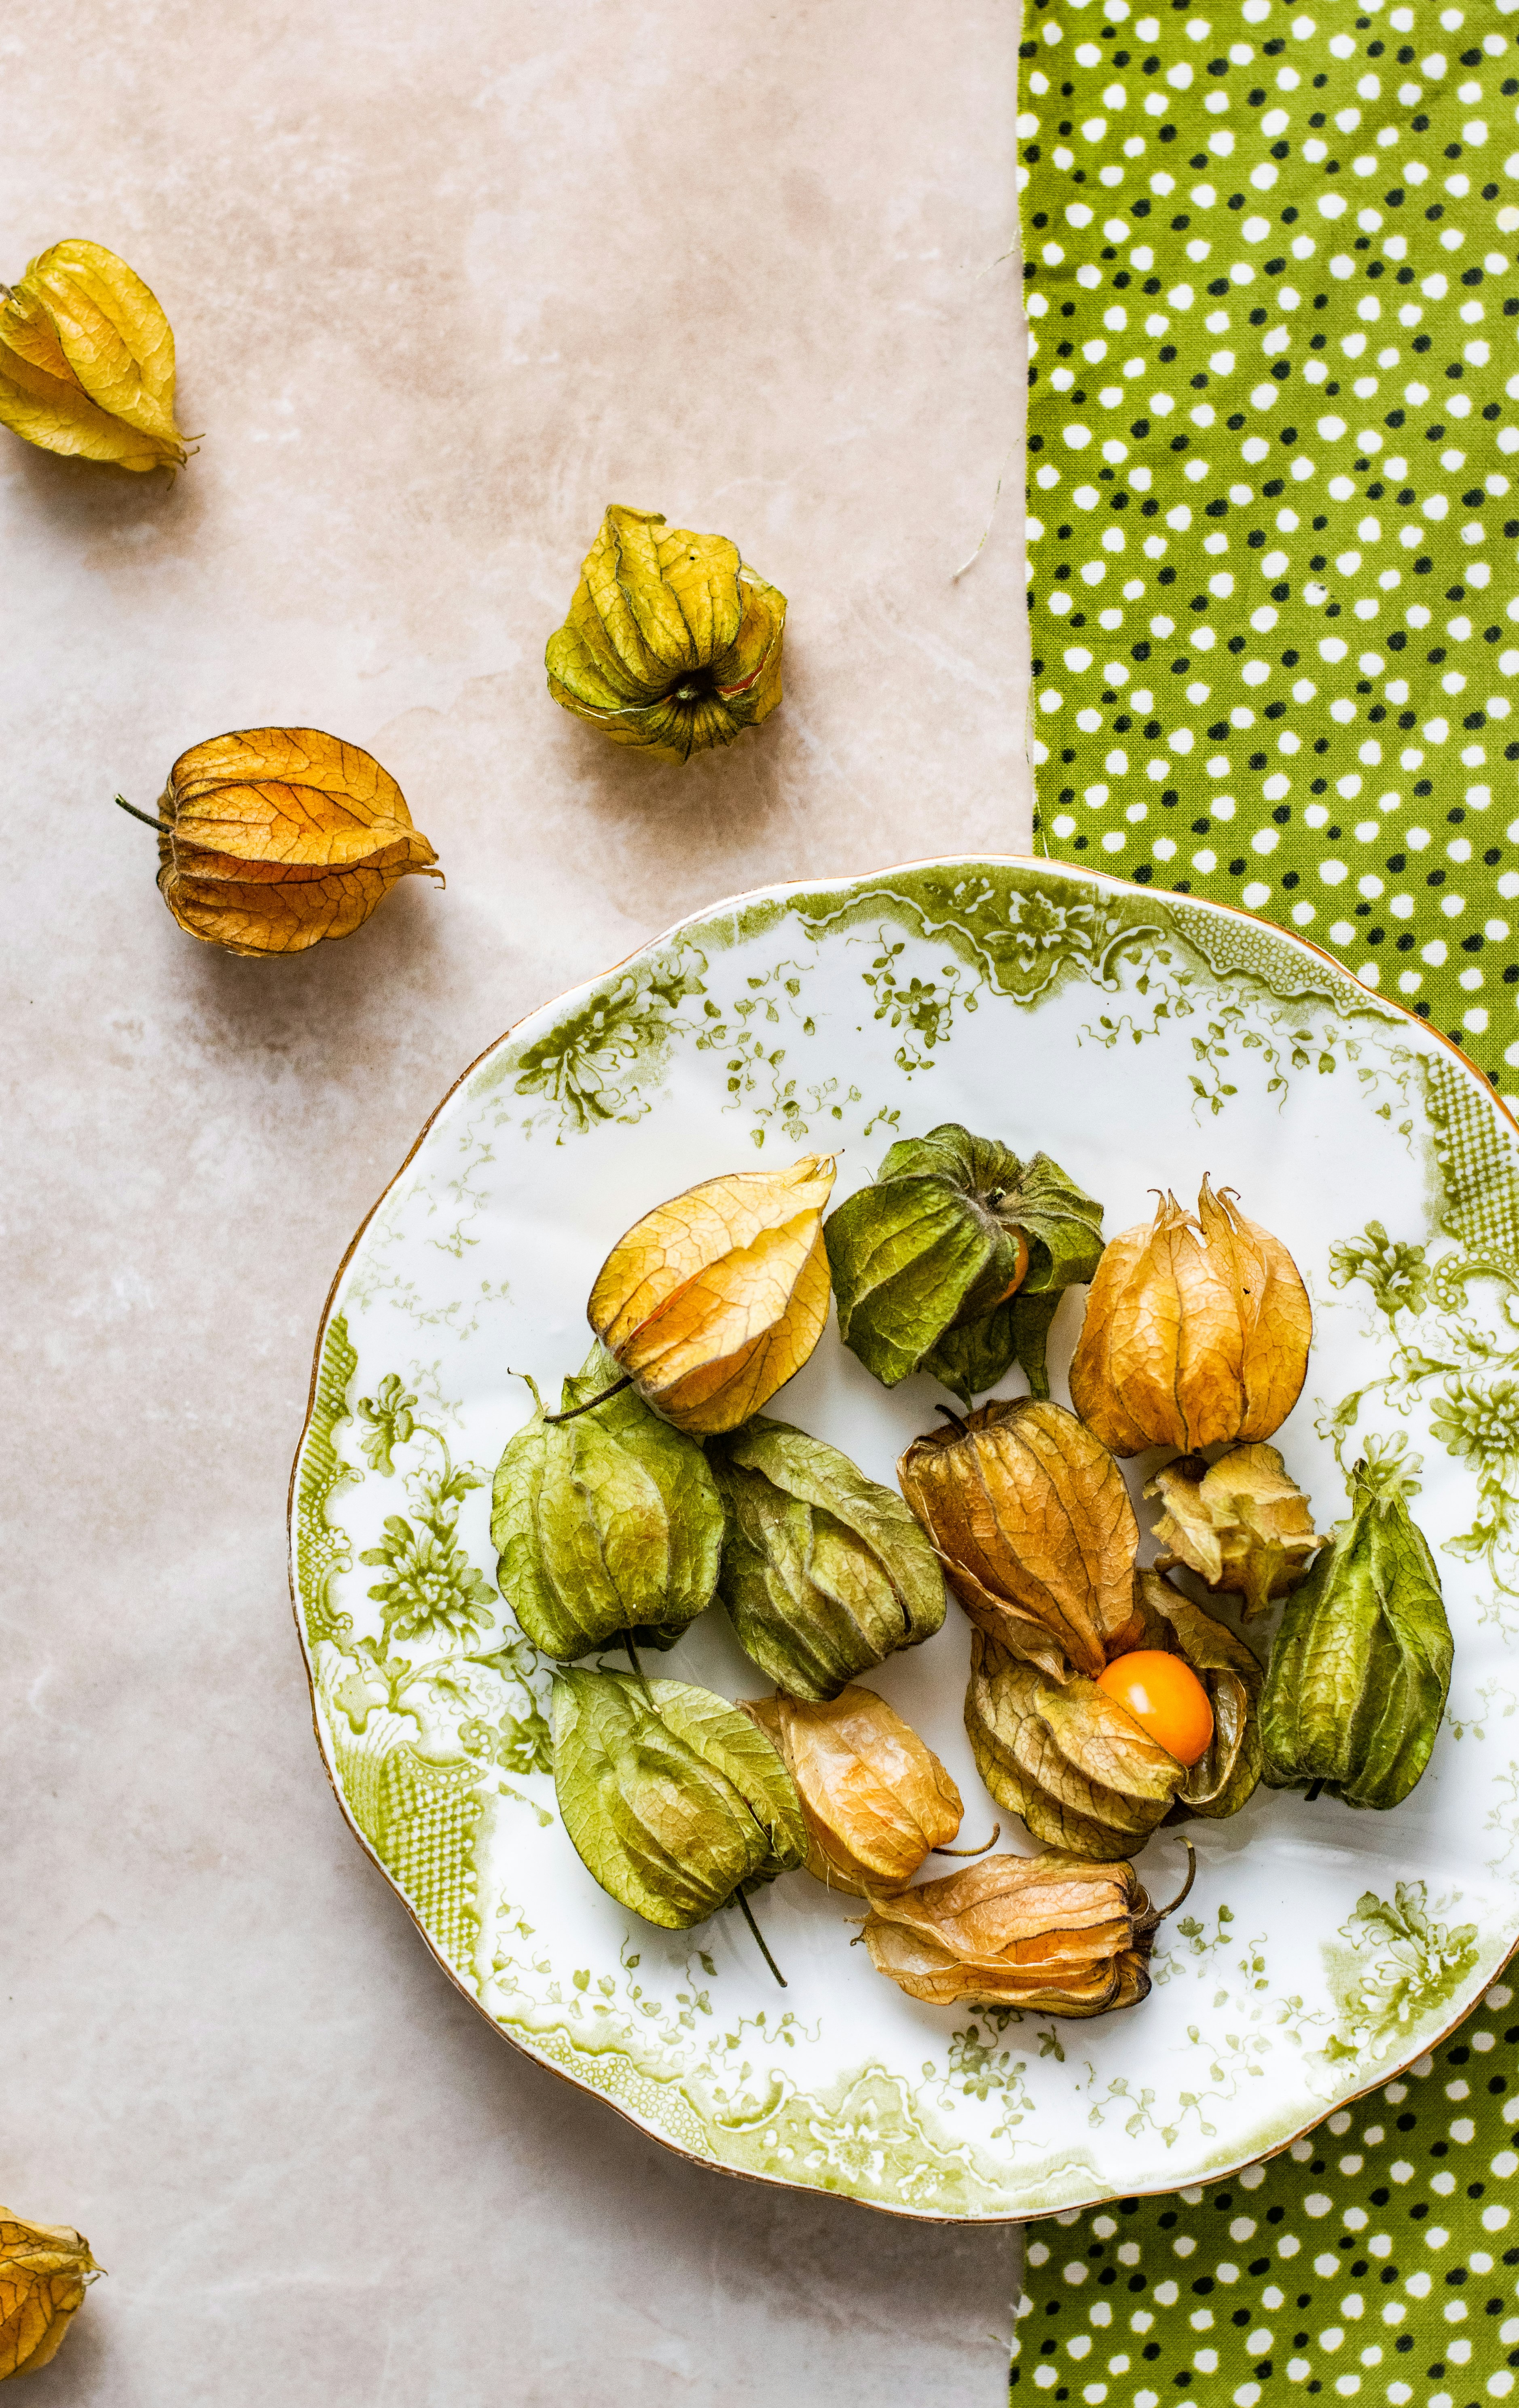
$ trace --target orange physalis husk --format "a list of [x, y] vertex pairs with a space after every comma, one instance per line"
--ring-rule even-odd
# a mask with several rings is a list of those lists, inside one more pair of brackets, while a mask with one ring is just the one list
[[587, 1310], [592, 1327], [645, 1399], [677, 1427], [697, 1436], [736, 1428], [759, 1411], [811, 1354], [825, 1324], [831, 1289], [821, 1219], [836, 1176], [833, 1157], [809, 1155], [783, 1171], [730, 1174], [696, 1185], [649, 1212], [617, 1242], [597, 1277]]
[[175, 346], [167, 318], [150, 289], [124, 262], [102, 245], [65, 239], [34, 259], [15, 286], [0, 289], [0, 423], [39, 449], [139, 471], [183, 465], [188, 453], [174, 419]]
[[1160, 1914], [1153, 1908], [1131, 1862], [1091, 1863], [1077, 1856], [1053, 1852], [1030, 1858], [1001, 1855], [985, 1857], [959, 1872], [896, 1894], [874, 1898], [862, 1934], [874, 1965], [910, 1996], [937, 2005], [986, 2004], [1082, 2018], [1139, 2002], [1151, 1988], [1147, 1964]]
[[182, 753], [172, 768], [159, 809], [160, 889], [181, 929], [239, 954], [285, 954], [355, 932], [401, 877], [419, 871], [442, 880], [432, 845], [414, 826], [396, 782], [367, 752], [316, 730], [271, 728], [229, 733]]
[[877, 1692], [851, 1684], [828, 1704], [807, 1703], [781, 1694], [741, 1703], [776, 1749], [796, 1784], [809, 1833], [808, 1870], [828, 1887], [862, 1896], [899, 1888], [917, 1871], [930, 1852], [947, 1846], [960, 1828], [964, 1807], [956, 1785], [938, 1756]]
[[1111, 1643], [1110, 1662], [1136, 1651], [1158, 1650], [1176, 1656], [1190, 1669], [1206, 1694], [1214, 1725], [1211, 1745], [1189, 1769], [1115, 1697], [1081, 1671], [1052, 1679], [1038, 1662], [980, 1628], [973, 1634], [965, 1713], [967, 1732], [982, 1779], [999, 1806], [1021, 1815], [1031, 1833], [1046, 1844], [1101, 1859], [1126, 1856], [1167, 1818], [1226, 1818], [1246, 1802], [1259, 1782], [1263, 1761], [1257, 1713], [1265, 1669], [1243, 1641], [1152, 1570], [1134, 1574], [1132, 1620]]
[[1311, 1334], [1311, 1308], [1297, 1266], [1277, 1238], [1239, 1212], [1230, 1191], [1215, 1197], [1205, 1177], [1195, 1218], [1165, 1194], [1152, 1226], [1139, 1225], [1115, 1237], [1106, 1248], [1089, 1291], [1082, 1331], [1070, 1369], [1070, 1393], [1078, 1413], [1114, 1454], [1127, 1457], [1157, 1444], [1192, 1453], [1211, 1445], [1268, 1440], [1286, 1418], [1303, 1385]]
[[102, 2272], [82, 2235], [72, 2229], [31, 2222], [0, 2206], [0, 2380], [39, 2370], [54, 2358], [83, 2299], [87, 2286]]

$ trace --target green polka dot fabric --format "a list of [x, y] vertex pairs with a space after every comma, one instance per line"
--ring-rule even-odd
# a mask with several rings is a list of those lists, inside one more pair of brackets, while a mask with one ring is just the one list
[[[1037, 839], [1047, 853], [1242, 907], [1304, 934], [1454, 1039], [1502, 1093], [1519, 1098], [1519, 0], [1447, 7], [1254, 0], [1138, 11], [1120, 0], [1025, 0], [1021, 100], [1023, 246], [1031, 339], [1028, 451]], [[1141, 2408], [1193, 2399], [1247, 2408], [1300, 2395], [1464, 2408], [1509, 2398], [1519, 2379], [1519, 2223], [1511, 2227], [1519, 2098], [1519, 2016], [1501, 1985], [1442, 2050], [1278, 2158], [1209, 2187], [1085, 2212], [1031, 2228], [1011, 2378], [1015, 2395]]]
[[1519, 2109], [1514, 1994], [1500, 1984], [1447, 2044], [1280, 2157], [1217, 2184], [1153, 2200], [1124, 2200], [1030, 2228], [1010, 2378], [1016, 2408], [1047, 2400], [1116, 2408], [1165, 2408], [1186, 2400], [1250, 2408], [1313, 2396], [1421, 2408], [1481, 2408], [1512, 2396], [1519, 2380], [1519, 2157], [1509, 2141]]
[[1048, 853], [1259, 911], [1323, 945], [1357, 976], [1433, 1021], [1507, 1095], [1519, 1096], [1519, 0], [1451, 7], [1245, 0], [1135, 11], [1124, 0], [1026, 0], [1020, 99], [1025, 293], [1033, 339], [1028, 424], [1038, 838]]

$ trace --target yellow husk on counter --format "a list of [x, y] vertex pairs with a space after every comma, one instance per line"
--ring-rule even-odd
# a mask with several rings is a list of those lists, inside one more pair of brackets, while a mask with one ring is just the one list
[[139, 472], [183, 465], [188, 453], [174, 419], [175, 345], [168, 321], [150, 290], [123, 261], [100, 244], [66, 239], [38, 255], [10, 290], [0, 288], [0, 422], [36, 448]]
[[785, 597], [743, 564], [737, 547], [724, 538], [666, 526], [663, 515], [612, 505], [585, 561], [566, 624], [551, 638], [546, 652], [549, 690], [554, 700], [621, 744], [646, 750], [658, 759], [683, 764], [695, 752], [732, 743], [739, 733], [764, 720], [780, 703]]
[[401, 878], [419, 871], [441, 879], [433, 847], [416, 828], [397, 783], [368, 752], [311, 728], [266, 728], [229, 733], [193, 747], [175, 762], [159, 806], [159, 886], [178, 924], [193, 936], [239, 954], [286, 954], [354, 933]]
[[83, 2237], [71, 2228], [34, 2223], [0, 2207], [0, 2381], [39, 2370], [56, 2356], [89, 2284], [102, 2272]]

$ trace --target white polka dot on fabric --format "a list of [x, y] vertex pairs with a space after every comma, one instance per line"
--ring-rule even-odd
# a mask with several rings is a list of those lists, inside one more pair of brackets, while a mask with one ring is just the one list
[[[1519, 519], [1508, 470], [1519, 448], [1499, 332], [1519, 269], [1501, 225], [1511, 186], [1476, 136], [1508, 115], [1513, 29], [1443, 28], [1449, 74], [1428, 81], [1392, 12], [1367, 8], [1333, 36], [1312, 17], [1273, 19], [1268, 0], [1177, 22], [1109, 11], [1099, 26], [1068, 0], [1034, 3], [1047, 31], [1070, 32], [1065, 79], [1029, 64], [1024, 104], [1025, 255], [1039, 346], [1028, 414], [1034, 488], [1046, 513], [1034, 587], [1034, 636], [1099, 623], [1110, 657], [1070, 676], [1092, 720], [1038, 765], [1041, 829], [1055, 848], [1309, 927], [1369, 984], [1397, 993], [1469, 1050], [1490, 1076], [1519, 1089], [1487, 995], [1519, 961], [1519, 939], [1490, 902], [1518, 873], [1459, 825], [1488, 804], [1457, 781], [1509, 756], [1507, 681], [1519, 673], [1498, 546]], [[1152, 679], [1151, 724], [1101, 810], [1122, 821], [1131, 781], [1159, 789], [1147, 833], [1107, 846], [1104, 827], [1054, 826], [1091, 754], [1142, 728], [1114, 671]], [[1446, 882], [1412, 881], [1390, 906], [1386, 872], [1397, 838], [1365, 815], [1409, 803], [1373, 791], [1392, 760], [1445, 828]], [[1259, 710], [1292, 723], [1247, 731], [1216, 687], [1223, 675]], [[1448, 925], [1474, 928], [1440, 960], [1406, 962]], [[1352, 805], [1363, 855], [1351, 870], [1333, 812]], [[1320, 924], [1300, 888], [1337, 887], [1337, 915]], [[1081, 494], [1062, 509], [1059, 462], [1074, 468]], [[1272, 754], [1292, 764], [1290, 792], [1264, 774]], [[1269, 837], [1273, 882], [1256, 874]], [[1212, 682], [1211, 721], [1194, 690]]]

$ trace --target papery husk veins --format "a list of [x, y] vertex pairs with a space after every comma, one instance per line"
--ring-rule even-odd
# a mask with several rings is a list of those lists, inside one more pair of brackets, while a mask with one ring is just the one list
[[552, 1700], [554, 1784], [566, 1833], [595, 1882], [619, 1902], [664, 1928], [686, 1928], [705, 1919], [735, 1897], [807, 1862], [810, 1838], [795, 1783], [770, 1742], [743, 1712], [713, 1693], [678, 1681], [656, 1679], [645, 1684], [627, 1674], [567, 1669], [555, 1677]]
[[1108, 1244], [1092, 1283], [1070, 1376], [1071, 1398], [1078, 1413], [1115, 1455], [1127, 1457], [1154, 1444], [1194, 1453], [1211, 1445], [1269, 1440], [1296, 1403], [1306, 1373], [1312, 1324], [1308, 1294], [1289, 1253], [1268, 1230], [1242, 1217], [1230, 1192], [1216, 1196], [1204, 1179], [1195, 1218], [1168, 1195], [1162, 1196], [1154, 1224], [1125, 1230]]
[[1371, 1447], [1351, 1474], [1351, 1514], [1287, 1603], [1275, 1641], [1260, 1714], [1267, 1780], [1273, 1786], [1322, 1785], [1352, 1805], [1387, 1810], [1406, 1798], [1426, 1770], [1440, 1727], [1450, 1685], [1454, 1650], [1437, 1569], [1425, 1538], [1410, 1515], [1406, 1499], [1419, 1485], [1397, 1447]]
[[740, 1643], [754, 1662], [788, 1695], [820, 1703], [835, 1698], [855, 1675], [933, 1636], [942, 1627], [946, 1607], [943, 1573], [926, 1539], [897, 1493], [869, 1480], [839, 1450], [788, 1425], [759, 1416], [741, 1430], [713, 1444], [709, 1456], [727, 1514], [719, 1589]]
[[1304, 1577], [1313, 1555], [1327, 1542], [1313, 1530], [1308, 1499], [1288, 1475], [1280, 1451], [1260, 1442], [1235, 1448], [1210, 1468], [1201, 1456], [1185, 1456], [1161, 1469], [1145, 1486], [1145, 1497], [1161, 1498], [1166, 1508], [1154, 1531], [1161, 1551], [1156, 1567], [1161, 1572], [1182, 1565], [1197, 1573], [1213, 1592], [1240, 1595], [1246, 1621], [1263, 1613], [1272, 1600], [1287, 1595]]
[[72, 2228], [35, 2223], [0, 2206], [0, 2380], [40, 2370], [55, 2357], [90, 2285], [105, 2271], [94, 2260], [87, 2240]]
[[873, 1901], [863, 1932], [873, 1964], [909, 1995], [937, 2005], [984, 2004], [1083, 2018], [1137, 2003], [1151, 1988], [1147, 1964], [1158, 1918], [1130, 1862], [1093, 1863], [1068, 1854], [1048, 1853], [1029, 1859], [1002, 1854], [983, 1858], [961, 1871]]
[[943, 1764], [885, 1700], [870, 1690], [852, 1684], [828, 1704], [807, 1703], [781, 1695], [744, 1702], [744, 1709], [776, 1746], [797, 1785], [810, 1835], [809, 1871], [828, 1886], [858, 1896], [899, 1888], [912, 1878], [931, 1851], [948, 1846], [959, 1830], [963, 1810], [960, 1793]]
[[656, 758], [684, 763], [694, 752], [728, 743], [769, 715], [781, 701], [785, 597], [742, 563], [738, 548], [726, 538], [666, 526], [663, 515], [612, 505], [586, 558], [566, 624], [551, 638], [545, 655], [550, 693], [556, 701], [621, 744], [647, 750]]
[[808, 1155], [781, 1172], [734, 1173], [705, 1182], [654, 1208], [619, 1240], [596, 1277], [587, 1310], [592, 1327], [647, 1402], [679, 1428], [702, 1437], [734, 1429], [755, 1414], [810, 1355], [826, 1322], [830, 1289], [821, 1218], [836, 1176], [833, 1157]]
[[723, 1505], [701, 1448], [652, 1412], [630, 1387], [604, 1396], [616, 1375], [612, 1360], [596, 1342], [579, 1375], [563, 1383], [563, 1408], [573, 1417], [552, 1422], [534, 1389], [536, 1414], [505, 1448], [493, 1485], [492, 1536], [499, 1553], [499, 1584], [532, 1643], [561, 1661], [571, 1660], [628, 1632], [637, 1644], [668, 1647], [712, 1599], [722, 1546]]
[[1185, 1661], [1207, 1692], [1214, 1723], [1210, 1747], [1189, 1770], [1094, 1680], [1072, 1670], [1059, 1681], [981, 1630], [973, 1634], [966, 1712], [967, 1733], [982, 1780], [998, 1803], [1018, 1813], [1039, 1840], [1104, 1860], [1139, 1846], [1163, 1821], [1196, 1815], [1216, 1820], [1234, 1814], [1254, 1791], [1263, 1770], [1257, 1708], [1265, 1670], [1248, 1644], [1157, 1574], [1147, 1570], [1134, 1575], [1134, 1618], [1112, 1647], [1110, 1662], [1138, 1648], [1165, 1650]]
[[189, 455], [174, 418], [175, 345], [167, 319], [150, 290], [126, 263], [101, 244], [65, 239], [35, 258], [12, 288], [0, 287], [0, 423], [37, 448], [136, 472], [182, 466]]
[[897, 1465], [902, 1492], [934, 1543], [953, 1592], [977, 1626], [1062, 1681], [1074, 1668], [1095, 1679], [1135, 1614], [1131, 1584], [1139, 1534], [1121, 1472], [1105, 1449], [1068, 1411], [1048, 1399], [996, 1400], [911, 1442]]
[[873, 1183], [843, 1201], [824, 1225], [842, 1340], [888, 1387], [919, 1369], [939, 1379], [967, 1404], [1000, 1380], [1016, 1359], [1025, 1369], [1035, 1396], [1048, 1397], [1045, 1342], [1059, 1298], [1068, 1285], [1090, 1278], [1101, 1254], [1101, 1210], [1042, 1152], [1025, 1164], [996, 1140], [976, 1138], [958, 1124], [944, 1124], [921, 1139], [901, 1140], [891, 1147]]
[[232, 732], [193, 747], [175, 762], [159, 806], [159, 886], [177, 923], [188, 933], [238, 954], [288, 954], [353, 934], [402, 877], [420, 872], [441, 879], [434, 848], [413, 824], [401, 790], [376, 759], [359, 748], [310, 728], [265, 728]]

